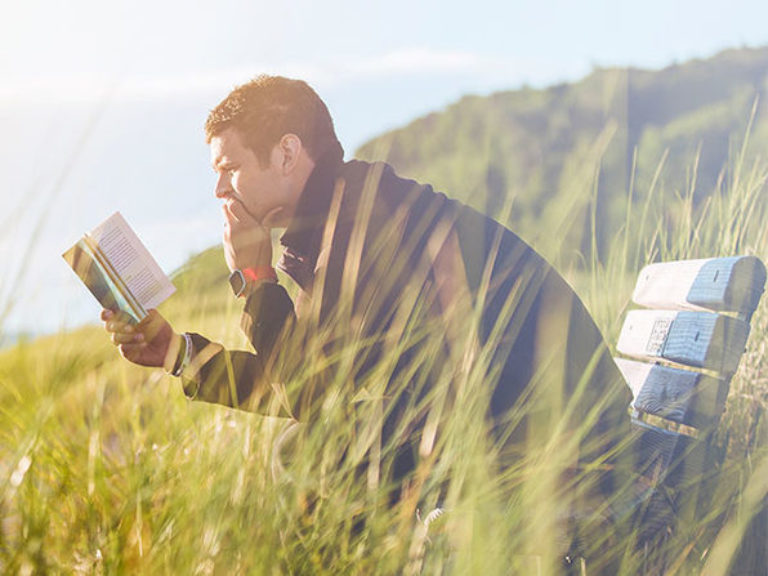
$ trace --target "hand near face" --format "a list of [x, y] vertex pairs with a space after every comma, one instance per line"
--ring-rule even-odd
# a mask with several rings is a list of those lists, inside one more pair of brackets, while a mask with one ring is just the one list
[[270, 221], [282, 208], [277, 208], [268, 213], [261, 222], [252, 217], [238, 201], [224, 203], [222, 208], [225, 220], [223, 242], [226, 262], [230, 270], [271, 266], [272, 260], [272, 246], [269, 225]]
[[179, 348], [181, 336], [173, 331], [171, 326], [155, 309], [148, 310], [148, 316], [138, 324], [130, 323], [127, 317], [121, 313], [116, 313], [110, 310], [103, 310], [100, 318], [104, 321], [106, 331], [111, 334], [111, 340], [119, 349], [122, 356], [135, 364], [152, 367], [163, 367], [169, 370], [175, 361]]

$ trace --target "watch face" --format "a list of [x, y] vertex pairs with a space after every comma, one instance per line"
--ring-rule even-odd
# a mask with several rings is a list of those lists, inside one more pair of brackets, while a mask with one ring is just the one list
[[237, 269], [230, 274], [229, 278], [229, 282], [236, 297], [239, 297], [243, 292], [246, 286], [246, 282], [241, 270]]

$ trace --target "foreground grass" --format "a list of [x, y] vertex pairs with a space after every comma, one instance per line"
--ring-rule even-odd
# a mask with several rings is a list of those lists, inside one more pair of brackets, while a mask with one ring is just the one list
[[[415, 473], [410, 494], [390, 506], [387, 478], [393, 454], [377, 443], [376, 380], [350, 395], [341, 370], [331, 389], [342, 400], [327, 404], [322, 421], [308, 433], [282, 420], [186, 401], [176, 379], [122, 362], [100, 328], [93, 327], [20, 345], [0, 355], [0, 571], [11, 573], [150, 574], [342, 574], [449, 573], [466, 574], [551, 573], [559, 558], [529, 554], [528, 545], [535, 538], [549, 539], [547, 510], [530, 510], [502, 490], [482, 423], [485, 412], [481, 381], [470, 371], [463, 376], [463, 408], [441, 415], [442, 432], [433, 458], [425, 459]], [[751, 253], [767, 260], [765, 165], [746, 166], [736, 157], [730, 179], [705, 207], [693, 208], [691, 188], [674, 207], [654, 205], [652, 195], [628, 205], [627, 227], [606, 260], [586, 257], [590, 274], [571, 277], [611, 342], [615, 339], [638, 268], [647, 261]], [[716, 443], [725, 455], [707, 522], [685, 528], [668, 553], [670, 572], [725, 574], [750, 565], [744, 553], [766, 494], [766, 435], [763, 415], [768, 404], [765, 355], [768, 348], [768, 305], [764, 300], [755, 316], [747, 353], [736, 376]], [[202, 255], [179, 278], [180, 292], [162, 311], [178, 329], [199, 331], [231, 346], [245, 346], [217, 250]], [[549, 473], [547, 458], [530, 458], [502, 479], [504, 484], [546, 483]], [[643, 570], [643, 558], [628, 555], [621, 571], [630, 574]], [[438, 503], [449, 511], [426, 528], [424, 520]], [[361, 471], [362, 454], [375, 450], [377, 465]], [[606, 534], [606, 547], [623, 545]], [[324, 369], [308, 360], [306, 372]], [[553, 550], [555, 543], [537, 542]]]

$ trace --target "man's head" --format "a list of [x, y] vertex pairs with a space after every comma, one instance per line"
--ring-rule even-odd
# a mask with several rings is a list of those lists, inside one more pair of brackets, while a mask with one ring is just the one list
[[212, 138], [228, 128], [234, 128], [239, 132], [244, 144], [251, 148], [264, 166], [268, 163], [271, 151], [285, 133], [298, 136], [311, 159], [316, 162], [326, 154], [334, 154], [340, 161], [343, 151], [335, 133], [333, 122], [325, 104], [311, 87], [303, 81], [276, 76], [261, 75], [249, 82], [235, 88], [210, 113], [205, 124], [206, 140], [209, 144]]
[[251, 217], [267, 227], [284, 227], [289, 223], [305, 183], [315, 164], [323, 157], [331, 161], [342, 161], [343, 151], [334, 132], [332, 120], [324, 103], [305, 82], [280, 77], [260, 76], [254, 80], [234, 89], [210, 114], [205, 124], [206, 138], [210, 146], [213, 168], [217, 173], [216, 196], [224, 201], [226, 208], [243, 207]]

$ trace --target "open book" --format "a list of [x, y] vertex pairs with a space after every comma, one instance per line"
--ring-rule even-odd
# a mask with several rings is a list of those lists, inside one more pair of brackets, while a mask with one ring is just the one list
[[83, 237], [62, 255], [90, 291], [105, 309], [125, 312], [138, 322], [147, 315], [146, 310], [156, 307], [175, 291], [175, 287], [119, 212], [116, 212]]

